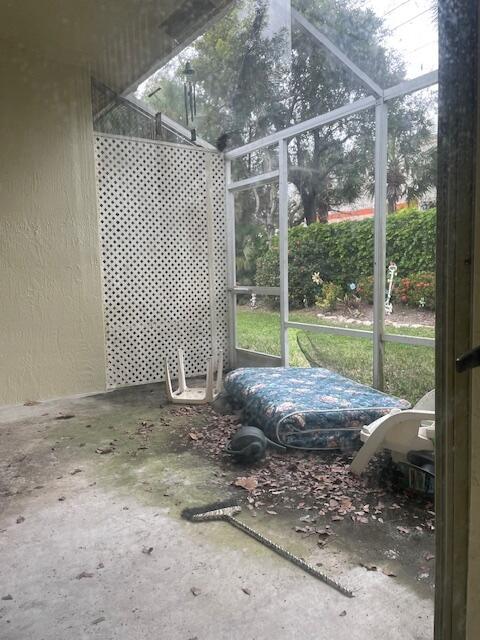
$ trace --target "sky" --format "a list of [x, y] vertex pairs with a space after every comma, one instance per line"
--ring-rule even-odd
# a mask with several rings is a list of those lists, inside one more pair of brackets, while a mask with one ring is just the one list
[[[406, 62], [407, 79], [413, 78], [438, 68], [438, 58], [437, 49], [438, 45], [437, 28], [437, 23], [434, 17], [433, 8], [436, 4], [435, 0], [357, 0], [358, 6], [370, 8], [378, 15], [384, 19], [385, 26], [389, 33], [385, 40], [385, 45], [399, 50]], [[270, 23], [273, 31], [286, 26], [290, 19], [287, 2], [283, 0], [270, 0]]]
[[386, 26], [390, 33], [386, 40], [386, 44], [390, 47], [398, 49], [402, 54], [405, 60], [407, 68], [407, 78], [413, 78], [438, 68], [438, 46], [437, 23], [434, 18], [432, 7], [432, 0], [364, 0], [361, 4], [369, 7], [378, 15], [384, 18]]

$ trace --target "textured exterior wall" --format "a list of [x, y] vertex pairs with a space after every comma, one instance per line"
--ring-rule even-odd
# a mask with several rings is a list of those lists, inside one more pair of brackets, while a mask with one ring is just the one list
[[54, 62], [46, 62], [0, 45], [0, 80], [2, 88], [0, 111], [0, 363], [0, 405], [105, 389], [105, 363], [98, 232], [90, 103], [90, 81], [88, 71]]

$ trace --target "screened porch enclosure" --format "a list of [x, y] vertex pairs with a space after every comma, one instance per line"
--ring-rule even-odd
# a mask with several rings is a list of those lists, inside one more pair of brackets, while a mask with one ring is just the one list
[[[217, 121], [202, 106], [212, 71], [199, 62], [205, 88], [197, 89], [197, 105], [183, 104], [183, 88], [171, 80], [193, 53], [187, 48], [159, 79], [145, 85], [144, 93], [117, 95], [99, 82], [92, 83], [97, 152], [97, 181], [101, 192], [109, 188], [106, 179], [120, 181], [128, 198], [127, 219], [134, 211], [131, 234], [132, 255], [155, 257], [135, 279], [123, 262], [118, 270], [115, 241], [123, 238], [114, 200], [102, 197], [100, 207], [103, 240], [104, 298], [109, 386], [163, 380], [162, 365], [147, 354], [174, 356], [179, 347], [190, 353], [189, 376], [203, 372], [208, 353], [223, 350], [229, 366], [321, 366], [414, 402], [434, 386], [434, 278], [435, 210], [435, 177], [422, 192], [422, 185], [398, 186], [411, 169], [417, 178], [428, 172], [422, 164], [436, 153], [436, 70], [414, 76], [412, 63], [405, 72], [388, 72], [365, 59], [345, 55], [349, 39], [302, 1], [241, 2], [240, 19], [249, 18], [263, 44], [261, 75], [240, 91], [242, 79], [216, 89], [228, 105], [240, 101], [244, 109], [261, 111], [244, 144], [245, 134], [237, 129], [232, 115]], [[324, 65], [329, 84], [324, 90], [335, 99], [310, 103], [305, 116], [284, 119], [286, 106], [296, 92], [313, 91], [293, 82], [293, 69], [303, 58], [307, 65]], [[153, 233], [168, 232], [164, 248], [170, 258], [158, 260], [158, 249], [143, 244], [144, 225], [151, 226], [144, 214], [137, 215], [146, 201], [159, 216]], [[271, 103], [273, 116], [255, 101], [255, 82], [271, 81], [282, 100]], [[326, 174], [322, 189], [342, 193], [333, 204], [310, 195], [315, 174]], [[200, 337], [196, 342], [184, 324], [190, 322], [189, 299], [195, 302]], [[187, 243], [195, 255], [190, 265], [177, 260], [173, 247]], [[208, 243], [207, 200], [213, 200], [214, 236]], [[130, 293], [118, 292], [112, 285], [112, 274], [126, 279]], [[226, 14], [211, 41], [222, 37], [232, 14]], [[135, 335], [135, 317], [147, 317], [150, 324]], [[220, 85], [229, 63], [228, 55], [218, 70]], [[416, 250], [415, 269], [409, 256], [409, 235]], [[163, 318], [161, 306], [182, 310]], [[153, 295], [147, 295], [144, 283], [152, 277]], [[155, 175], [168, 175], [157, 190]], [[409, 139], [401, 139], [402, 128], [414, 132]], [[408, 165], [399, 158], [408, 146]], [[129, 170], [137, 173], [137, 180], [126, 179]], [[158, 104], [148, 98], [165, 93]], [[422, 68], [432, 67], [433, 60], [423, 60]], [[104, 151], [116, 147], [119, 153], [110, 156]], [[175, 296], [175, 282], [181, 283], [181, 293]], [[134, 308], [133, 314], [122, 314], [121, 308]], [[434, 130], [425, 136], [428, 119]], [[343, 234], [341, 250], [334, 243]], [[325, 103], [338, 105], [325, 111]]]
[[[392, 260], [392, 249], [387, 243], [387, 220], [391, 219], [387, 175], [390, 168], [389, 145], [391, 141], [390, 129], [404, 101], [419, 99], [425, 94], [430, 94], [438, 82], [438, 73], [434, 70], [391, 86], [381, 86], [346, 56], [333, 40], [292, 6], [290, 10], [292, 24], [317, 46], [322, 47], [361, 85], [364, 95], [335, 109], [226, 151], [225, 158], [227, 237], [227, 270], [229, 305], [230, 362], [235, 366], [308, 366], [306, 361], [300, 363], [297, 353], [289, 353], [298, 340], [299, 333], [317, 337], [314, 350], [328, 352], [328, 339], [335, 335], [340, 346], [337, 363], [325, 356], [323, 364], [342, 372], [342, 356], [358, 361], [356, 378], [365, 383], [400, 394], [405, 390], [400, 380], [420, 366], [424, 374], [425, 391], [434, 387], [433, 360], [435, 343], [433, 326], [424, 327], [414, 324], [389, 322], [388, 268]], [[292, 243], [291, 203], [295, 182], [292, 173], [303, 169], [291, 161], [299, 140], [335, 123], [347, 122], [349, 118], [363, 118], [370, 123], [371, 137], [362, 145], [367, 147], [371, 165], [373, 209], [373, 242], [367, 270], [372, 282], [372, 317], [368, 323], [318, 321], [313, 313], [310, 321], [302, 314], [291, 283], [291, 272], [296, 250]], [[257, 227], [270, 239], [272, 276], [267, 284], [260, 284], [244, 265], [246, 252], [242, 250], [248, 223], [248, 201], [254, 198], [276, 201], [277, 205]], [[266, 309], [271, 319], [268, 331], [262, 332], [262, 322], [266, 314], [258, 313], [259, 340], [248, 340], [247, 321], [255, 331], [255, 314], [251, 313], [246, 322], [248, 306]], [[404, 278], [393, 278], [396, 287], [404, 286]], [[304, 275], [307, 280], [315, 276], [313, 271]], [[432, 112], [435, 119], [436, 104], [432, 104]], [[346, 179], [339, 171], [337, 180]], [[436, 149], [436, 142], [431, 140], [431, 147]], [[424, 304], [424, 299], [420, 297], [420, 309]], [[269, 204], [263, 209], [270, 211]]]

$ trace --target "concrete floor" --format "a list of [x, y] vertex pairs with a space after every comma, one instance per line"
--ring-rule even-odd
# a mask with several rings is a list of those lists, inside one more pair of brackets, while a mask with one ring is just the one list
[[[355, 591], [355, 598], [350, 600], [296, 568], [223, 523], [191, 524], [180, 519], [182, 507], [224, 498], [230, 474], [190, 449], [179, 436], [198, 416], [174, 416], [164, 402], [160, 385], [134, 388], [80, 399], [70, 399], [0, 410], [0, 639], [5, 640], [63, 640], [87, 638], [130, 640], [231, 640], [308, 639], [351, 640], [424, 640], [432, 638], [433, 604], [431, 587], [406, 576], [393, 578], [380, 571], [369, 571], [360, 566], [354, 537], [349, 544], [329, 545], [326, 549], [300, 548], [288, 516], [255, 521], [255, 525], [313, 563], [321, 561], [325, 569]], [[385, 561], [393, 542], [387, 539], [363, 543], [363, 550]], [[154, 425], [152, 433], [144, 435], [141, 422]], [[113, 448], [112, 453], [96, 453], [101, 448]]]

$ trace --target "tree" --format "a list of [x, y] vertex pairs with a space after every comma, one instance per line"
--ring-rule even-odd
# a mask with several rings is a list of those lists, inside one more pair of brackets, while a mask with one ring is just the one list
[[[214, 143], [224, 133], [231, 146], [237, 146], [352, 102], [367, 94], [357, 79], [309, 35], [297, 28], [292, 30], [291, 57], [285, 56], [289, 34], [281, 31], [272, 34], [268, 28], [268, 0], [244, 0], [240, 5], [193, 44], [185, 56], [147, 83], [147, 91], [160, 83], [162, 90], [151, 99], [157, 109], [166, 111], [181, 119], [183, 110], [183, 90], [180, 70], [186, 56], [191, 60], [198, 77], [199, 134]], [[297, 220], [326, 222], [329, 210], [353, 201], [368, 189], [372, 176], [374, 159], [374, 116], [373, 109], [294, 137], [289, 146], [289, 176], [299, 193], [304, 215], [295, 215]], [[370, 10], [361, 8], [356, 0], [297, 0], [294, 5], [311, 23], [317, 26], [359, 66], [382, 86], [390, 86], [404, 79], [404, 63], [381, 45], [384, 29], [382, 19]], [[427, 137], [432, 134], [427, 108], [418, 103], [410, 105], [405, 101], [403, 110], [398, 108], [391, 120], [391, 147], [389, 155], [389, 204], [426, 189], [432, 178], [431, 159], [426, 151]], [[236, 162], [237, 177], [247, 176], [253, 167], [272, 168], [276, 160], [274, 152], [265, 151]], [[256, 218], [269, 215], [271, 201], [255, 213]], [[424, 145], [419, 156], [418, 144]]]
[[437, 146], [432, 124], [433, 97], [424, 93], [419, 96], [407, 96], [392, 103], [389, 114], [389, 122], [387, 178], [387, 197], [389, 214], [396, 211], [397, 205], [401, 200], [406, 200], [409, 205], [428, 195], [436, 184]]
[[[201, 136], [214, 143], [221, 134], [228, 133], [230, 146], [240, 145], [262, 136], [269, 132], [274, 115], [272, 107], [278, 99], [278, 88], [285, 70], [279, 64], [286, 47], [285, 34], [278, 34], [273, 37], [263, 35], [267, 22], [267, 0], [242, 1], [236, 9], [228, 14], [178, 58], [172, 62], [166, 70], [162, 69], [149, 79], [141, 92], [141, 96], [159, 111], [164, 111], [184, 123], [183, 88], [182, 68], [187, 59], [191, 61], [197, 78], [198, 128]], [[149, 99], [148, 94], [159, 85], [162, 89]]]
[[[356, 199], [363, 191], [369, 167], [373, 164], [373, 112], [362, 112], [297, 137], [291, 143], [290, 164], [290, 178], [299, 191], [307, 223], [327, 220], [329, 210]], [[366, 95], [366, 91], [348, 69], [336, 61], [304, 31], [294, 30], [292, 42], [291, 98], [292, 122], [299, 122], [340, 107]], [[318, 27], [353, 60], [379, 83], [393, 84], [403, 76], [403, 68], [398, 60], [388, 56], [380, 44], [382, 21], [370, 10], [359, 9], [356, 3], [346, 0], [342, 2], [300, 0], [297, 4], [299, 10], [310, 22]]]

